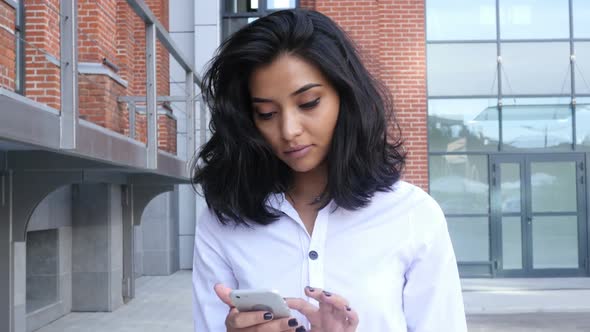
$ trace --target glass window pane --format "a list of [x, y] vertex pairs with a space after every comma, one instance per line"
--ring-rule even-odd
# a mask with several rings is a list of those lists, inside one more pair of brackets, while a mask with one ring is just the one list
[[224, 8], [226, 14], [237, 13], [241, 13], [254, 12], [258, 11], [258, 0], [225, 0], [224, 3], [225, 7]]
[[480, 213], [487, 214], [489, 205], [488, 201], [489, 193], [487, 156], [453, 155], [446, 155], [442, 156], [430, 156], [430, 188], [431, 194], [438, 202], [446, 214], [471, 213]]
[[538, 149], [568, 151], [572, 150], [572, 114], [570, 105], [556, 104], [560, 101], [570, 100], [568, 98], [540, 98], [538, 99], [506, 99], [507, 104], [502, 109], [502, 122], [503, 144], [502, 148], [505, 150]]
[[577, 144], [587, 147], [590, 147], [590, 98], [578, 98], [576, 108], [576, 136]]
[[[574, 46], [575, 48], [576, 61], [575, 62], [575, 76], [576, 94], [590, 94], [590, 42], [575, 42]], [[590, 22], [590, 16], [589, 19]]]
[[522, 236], [521, 217], [508, 217], [502, 216], [502, 266], [504, 270], [515, 269], [523, 269], [522, 254]]
[[590, 13], [590, 1], [586, 0], [573, 0], [573, 12], [574, 34], [574, 38], [590, 38], [590, 19], [589, 21]]
[[427, 36], [428, 40], [477, 40], [496, 39], [496, 9], [495, 0], [427, 0], [426, 3]]
[[571, 92], [570, 47], [569, 42], [547, 42], [543, 43], [502, 43], [502, 64], [503, 68], [502, 75], [503, 95], [524, 94], [566, 94]]
[[569, 38], [569, 4], [568, 0], [500, 0], [500, 33], [501, 39], [523, 39], [556, 38]]
[[267, 5], [268, 9], [280, 9], [295, 8], [296, 6], [296, 1], [294, 0], [267, 0]]
[[58, 279], [59, 275], [58, 266], [58, 234], [56, 229], [50, 230], [27, 232], [26, 251], [26, 312], [30, 313], [58, 301]]
[[532, 224], [533, 232], [533, 268], [537, 269], [548, 268], [578, 268], [578, 225], [577, 216], [535, 216]]
[[561, 162], [531, 162], [530, 168], [531, 170], [531, 191], [532, 209], [533, 213], [538, 212], [577, 212], [577, 199], [576, 162], [572, 161], [563, 161]]
[[490, 261], [490, 256], [489, 217], [453, 217], [447, 219], [448, 227], [457, 261], [461, 262], [486, 261]]
[[499, 129], [498, 114], [496, 105], [497, 99], [433, 99], [428, 101], [428, 123], [429, 145], [430, 151], [444, 152], [473, 151], [496, 151], [498, 147], [499, 137]]
[[431, 44], [427, 46], [428, 57], [427, 62], [428, 76], [428, 92], [430, 96], [454, 96], [459, 95], [463, 96], [474, 95], [492, 95], [497, 94], [497, 48], [496, 44], [486, 43], [488, 44]]
[[501, 181], [500, 185], [501, 197], [501, 208], [503, 213], [517, 213], [521, 211], [521, 189], [520, 164], [516, 163], [501, 163], [500, 166]]

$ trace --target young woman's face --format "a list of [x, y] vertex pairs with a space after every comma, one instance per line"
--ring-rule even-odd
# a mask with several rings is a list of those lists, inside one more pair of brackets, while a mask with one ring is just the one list
[[253, 108], [253, 118], [256, 126], [266, 140], [271, 146], [276, 156], [283, 161], [296, 172], [309, 172], [324, 162], [329, 150], [338, 117], [340, 100], [337, 92], [316, 67], [297, 57], [290, 55], [282, 55], [270, 64], [254, 71], [250, 78], [249, 85]]

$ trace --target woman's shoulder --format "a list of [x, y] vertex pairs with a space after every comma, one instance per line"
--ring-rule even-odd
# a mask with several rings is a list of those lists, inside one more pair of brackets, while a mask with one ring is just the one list
[[397, 216], [406, 216], [408, 221], [415, 230], [424, 232], [428, 232], [443, 222], [446, 224], [443, 213], [438, 203], [425, 191], [421, 188], [405, 181], [401, 180], [391, 186], [391, 190], [377, 194], [374, 198], [374, 204], [386, 206], [388, 211]]

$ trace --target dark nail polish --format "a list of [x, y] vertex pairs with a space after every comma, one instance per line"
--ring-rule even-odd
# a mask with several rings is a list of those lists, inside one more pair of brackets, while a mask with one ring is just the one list
[[306, 332], [306, 330], [304, 326], [302, 326], [298, 327], [295, 331], [296, 332]]
[[270, 312], [266, 312], [268, 313], [265, 313], [263, 317], [264, 317], [264, 320], [272, 320], [273, 318], [273, 314]]
[[330, 292], [324, 291], [322, 292], [326, 295], [324, 296], [328, 296], [328, 297], [332, 295]]
[[310, 292], [314, 292], [316, 290], [310, 286], [307, 286], [307, 288]]
[[288, 326], [290, 327], [294, 327], [299, 325], [297, 319], [293, 318], [288, 321]]
[[349, 311], [353, 310], [348, 306], [346, 306], [346, 310]]

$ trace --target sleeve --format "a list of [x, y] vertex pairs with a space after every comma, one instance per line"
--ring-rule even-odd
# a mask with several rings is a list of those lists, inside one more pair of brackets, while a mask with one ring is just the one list
[[225, 321], [229, 308], [216, 295], [213, 288], [216, 283], [224, 283], [227, 287], [236, 288], [237, 282], [227, 261], [222, 252], [218, 239], [220, 235], [214, 233], [221, 230], [221, 226], [217, 225], [217, 220], [215, 216], [207, 210], [201, 216], [197, 221], [195, 236], [192, 279], [193, 289], [193, 313], [195, 332], [226, 332]]
[[408, 332], [433, 332], [437, 331], [460, 332], [467, 331], [462, 293], [457, 264], [444, 215], [440, 207], [429, 195], [422, 203], [414, 207], [414, 211], [410, 220], [413, 239], [414, 237], [413, 257], [405, 274], [405, 283], [403, 293], [403, 306]]

